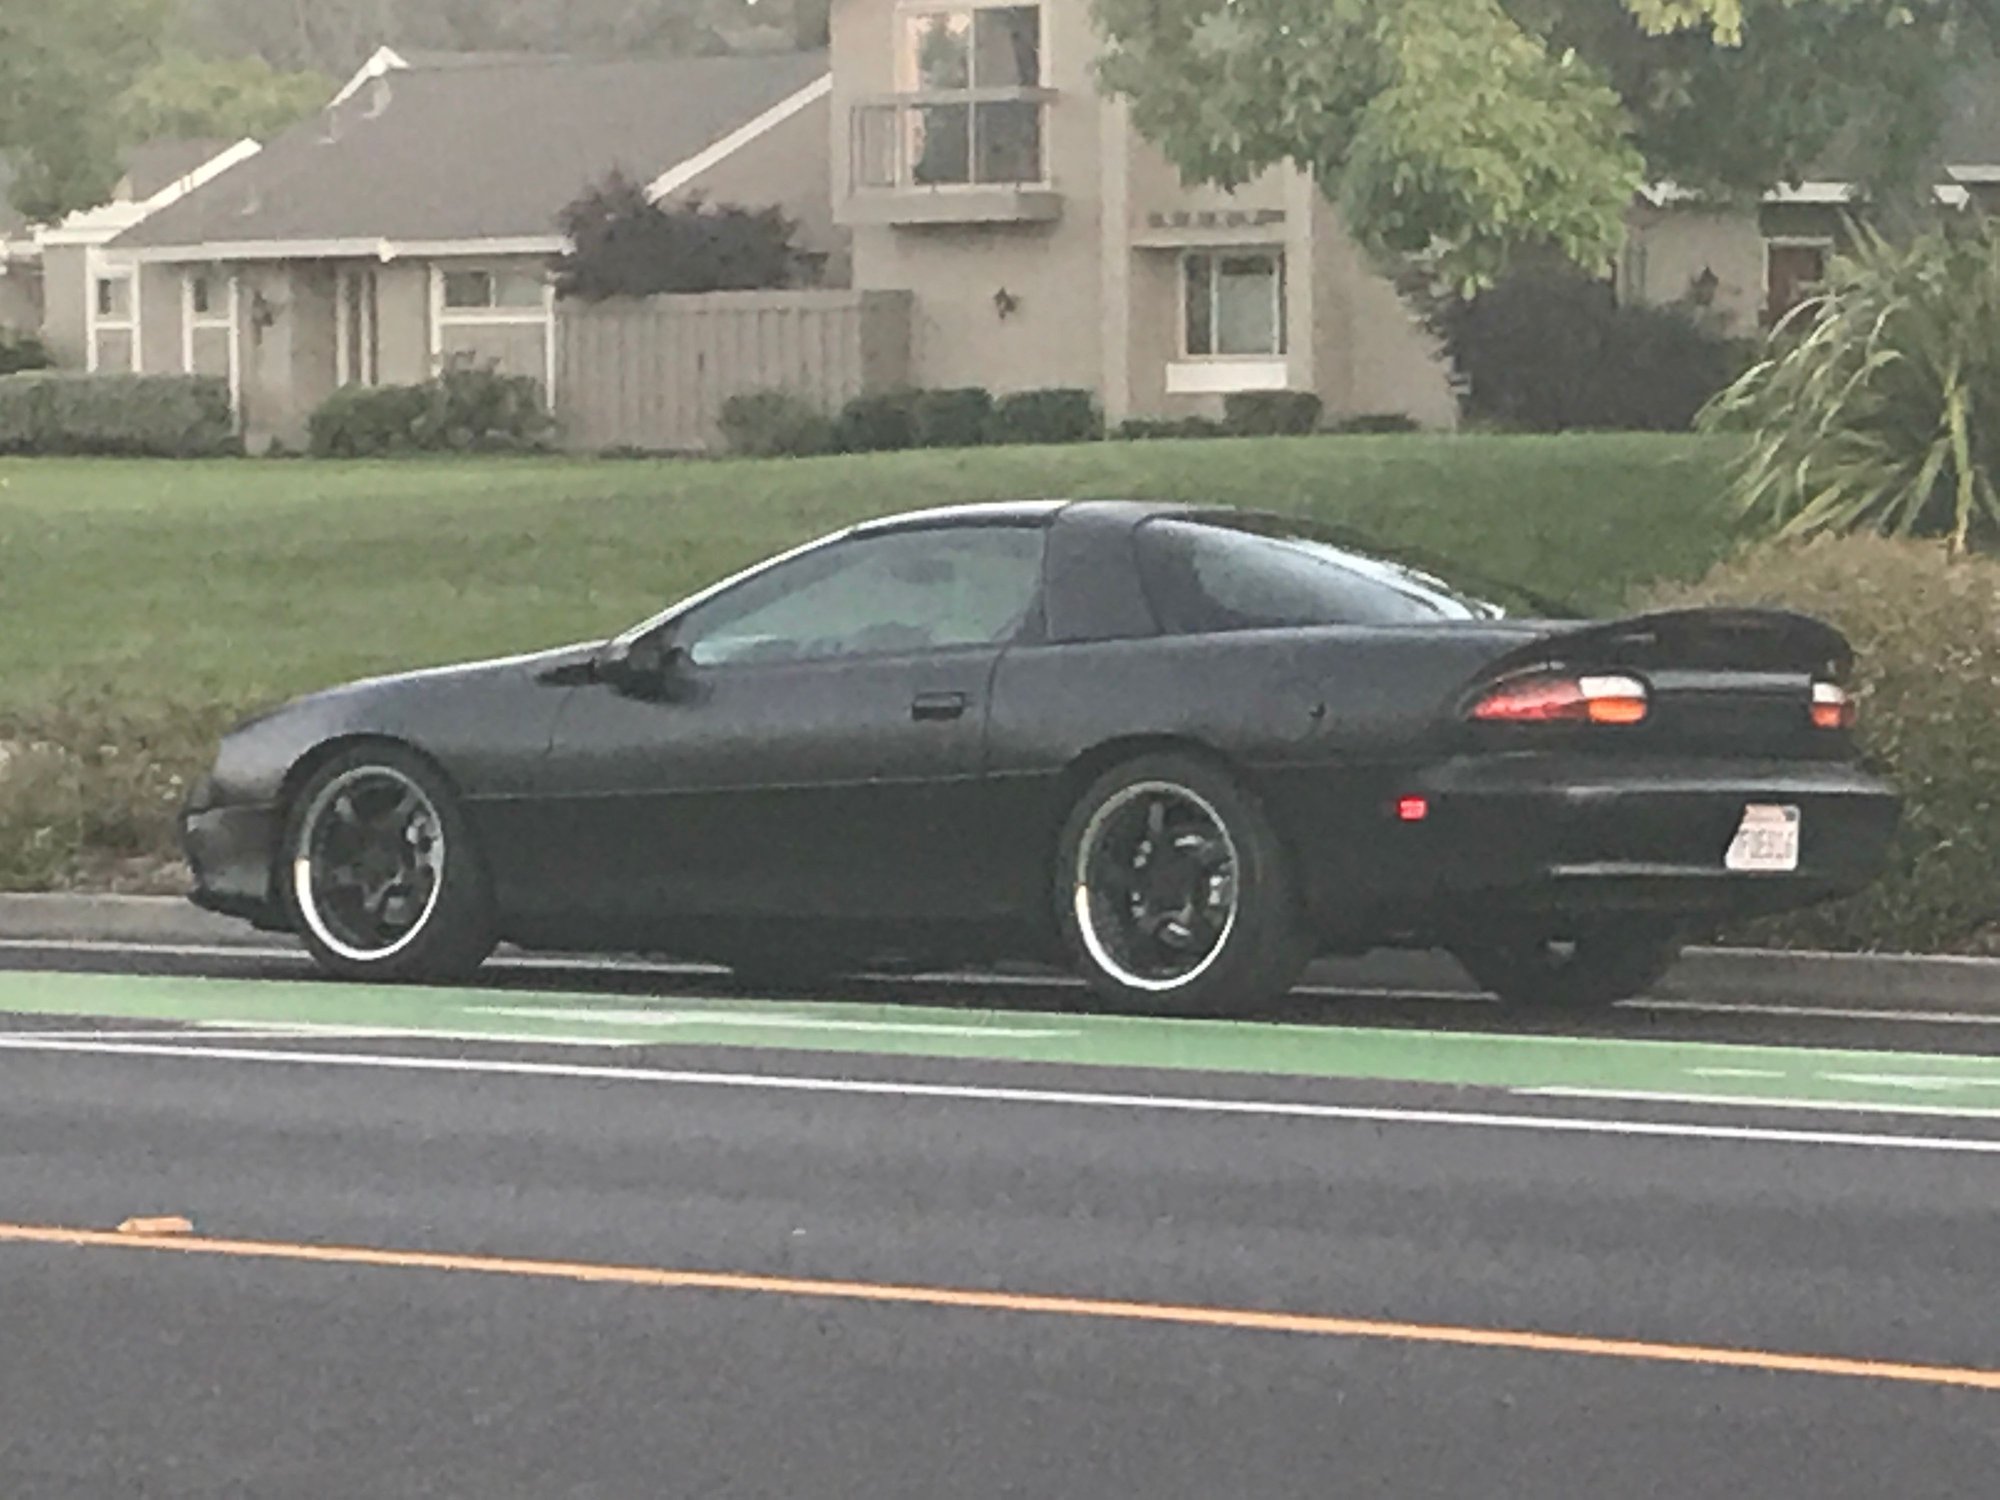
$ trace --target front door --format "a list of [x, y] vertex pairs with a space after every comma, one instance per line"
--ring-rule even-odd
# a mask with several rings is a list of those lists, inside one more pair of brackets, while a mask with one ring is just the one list
[[989, 688], [1000, 658], [1032, 613], [1038, 596], [1043, 532], [1038, 527], [958, 525], [859, 536], [787, 562], [705, 602], [665, 628], [683, 660], [669, 695], [636, 697], [601, 684], [578, 689], [566, 709], [551, 756], [543, 837], [554, 900], [579, 901], [622, 926], [710, 917], [891, 922], [991, 915], [1004, 887], [981, 860], [982, 772]]

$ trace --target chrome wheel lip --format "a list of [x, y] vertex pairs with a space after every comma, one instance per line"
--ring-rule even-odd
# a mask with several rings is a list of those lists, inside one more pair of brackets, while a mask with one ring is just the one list
[[[442, 817], [434, 800], [422, 786], [401, 770], [378, 764], [356, 766], [322, 787], [301, 820], [292, 865], [292, 888], [298, 911], [314, 939], [335, 955], [353, 963], [380, 964], [408, 950], [427, 930], [442, 895], [447, 848]], [[426, 817], [434, 831], [434, 876], [422, 909], [407, 931], [393, 942], [378, 948], [360, 948], [336, 934], [322, 911], [317, 890], [312, 850], [319, 824], [339, 798], [363, 783], [376, 780], [393, 783], [418, 802], [413, 817]]]
[[[1225, 819], [1208, 799], [1177, 781], [1151, 780], [1127, 785], [1105, 801], [1092, 816], [1079, 842], [1073, 879], [1073, 908], [1080, 939], [1092, 962], [1120, 985], [1142, 992], [1157, 994], [1173, 993], [1196, 983], [1220, 961], [1233, 936], [1241, 911], [1241, 859], [1237, 843]], [[1186, 973], [1166, 978], [1133, 974], [1111, 951], [1098, 929], [1088, 874], [1094, 849], [1111, 819], [1134, 803], [1153, 797], [1171, 797], [1192, 806], [1208, 821], [1225, 848], [1234, 884], [1222, 929], [1201, 959]]]

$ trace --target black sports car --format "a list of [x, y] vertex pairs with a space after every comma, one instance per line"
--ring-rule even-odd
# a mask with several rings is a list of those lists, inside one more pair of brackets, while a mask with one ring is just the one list
[[862, 524], [755, 566], [605, 643], [362, 682], [304, 698], [234, 729], [183, 814], [198, 904], [300, 935], [328, 971], [394, 980], [467, 976], [502, 939], [531, 948], [644, 950], [723, 962], [759, 980], [791, 982], [865, 965], [1068, 956], [1102, 994], [1122, 1003], [1205, 1009], [1255, 1004], [1290, 986], [1311, 954], [1392, 945], [1447, 946], [1479, 981], [1509, 999], [1594, 1004], [1633, 993], [1660, 976], [1688, 932], [1717, 918], [1793, 908], [1864, 887], [1882, 866], [1900, 804], [1856, 759], [1843, 637], [1817, 621], [1779, 611], [1694, 609], [1591, 624], [1528, 613], [1290, 518], [1156, 504], [1050, 501], [950, 508]]

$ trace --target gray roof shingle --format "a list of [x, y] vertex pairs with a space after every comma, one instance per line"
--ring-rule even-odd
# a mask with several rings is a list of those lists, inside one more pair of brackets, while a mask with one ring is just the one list
[[615, 167], [644, 182], [689, 158], [827, 74], [825, 53], [600, 62], [492, 60], [398, 71], [273, 140], [264, 151], [127, 232], [115, 242], [121, 248], [264, 242], [371, 240], [450, 242], [555, 235], [559, 212], [585, 188]]

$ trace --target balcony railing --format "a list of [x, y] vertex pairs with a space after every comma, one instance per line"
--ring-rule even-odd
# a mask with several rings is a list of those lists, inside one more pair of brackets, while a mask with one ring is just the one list
[[1052, 92], [1045, 89], [997, 88], [908, 94], [858, 103], [851, 112], [852, 185], [855, 196], [909, 195], [959, 198], [957, 207], [935, 200], [926, 208], [910, 208], [908, 218], [1049, 218], [1039, 200], [1053, 201], [1046, 152], [1046, 116]]

